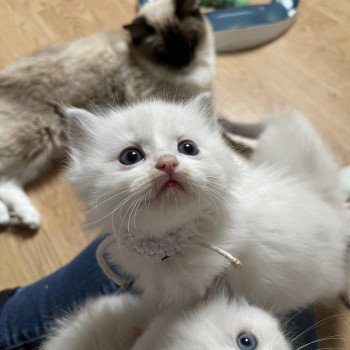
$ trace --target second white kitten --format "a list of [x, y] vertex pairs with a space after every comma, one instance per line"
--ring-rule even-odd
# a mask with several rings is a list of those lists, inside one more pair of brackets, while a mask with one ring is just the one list
[[221, 293], [213, 299], [204, 301], [189, 309], [180, 311], [166, 311], [150, 322], [149, 315], [146, 305], [138, 298], [129, 294], [118, 296], [105, 296], [87, 303], [75, 314], [59, 322], [51, 335], [43, 345], [41, 350], [130, 350], [181, 350], [185, 349], [198, 350], [226, 350], [230, 349], [241, 350], [287, 350], [291, 348], [282, 332], [276, 319], [265, 311], [249, 305], [244, 301], [232, 300], [225, 295]]

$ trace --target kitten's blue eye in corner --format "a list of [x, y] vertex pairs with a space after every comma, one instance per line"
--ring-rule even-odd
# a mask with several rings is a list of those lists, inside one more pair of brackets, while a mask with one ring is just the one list
[[188, 140], [183, 140], [185, 141], [180, 141], [178, 144], [178, 151], [186, 155], [194, 156], [198, 154], [199, 152], [199, 150], [196, 144], [192, 141]]
[[256, 338], [252, 333], [246, 332], [245, 333], [241, 333], [236, 339], [236, 342], [240, 350], [252, 350], [256, 349], [258, 343]]
[[120, 155], [119, 159], [122, 164], [127, 165], [132, 165], [139, 162], [145, 157], [143, 153], [140, 150], [131, 148], [123, 151]]

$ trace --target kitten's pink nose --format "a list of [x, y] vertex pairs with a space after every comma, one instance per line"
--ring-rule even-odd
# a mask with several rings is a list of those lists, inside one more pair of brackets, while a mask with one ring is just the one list
[[166, 174], [171, 175], [176, 167], [177, 167], [179, 163], [175, 156], [171, 155], [165, 155], [160, 157], [156, 165], [156, 167], [157, 169], [165, 172]]

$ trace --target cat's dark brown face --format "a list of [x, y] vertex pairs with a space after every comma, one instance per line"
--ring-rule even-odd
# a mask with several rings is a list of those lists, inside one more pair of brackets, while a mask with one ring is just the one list
[[207, 27], [199, 10], [198, 2], [195, 0], [159, 0], [152, 3], [146, 4], [140, 11], [138, 15], [130, 24], [123, 27], [131, 33], [132, 46], [134, 50], [145, 58], [153, 62], [169, 68], [179, 70], [190, 65], [195, 58], [197, 49], [201, 42], [207, 34]]

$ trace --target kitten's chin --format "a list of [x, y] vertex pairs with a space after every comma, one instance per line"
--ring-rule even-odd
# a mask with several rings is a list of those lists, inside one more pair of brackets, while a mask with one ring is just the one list
[[165, 232], [171, 231], [188, 223], [198, 217], [202, 209], [203, 208], [199, 208], [197, 199], [189, 194], [181, 192], [181, 195], [171, 193], [174, 191], [178, 192], [178, 189], [170, 188], [161, 198], [154, 200], [148, 205], [139, 210], [137, 216], [133, 222], [135, 225], [135, 229], [143, 235], [148, 236], [153, 236], [158, 234], [162, 235]]
[[160, 215], [169, 219], [175, 216], [184, 215], [184, 213], [192, 211], [194, 206], [196, 205], [197, 201], [193, 194], [187, 193], [180, 189], [175, 186], [173, 186], [158, 194], [157, 194], [151, 202], [149, 206], [148, 216], [154, 216], [156, 217]]
[[163, 184], [160, 189], [157, 196], [166, 195], [170, 192], [186, 192], [184, 187], [179, 181], [175, 180], [169, 180]]
[[162, 175], [157, 177], [153, 181], [152, 188], [153, 196], [149, 199], [153, 206], [157, 206], [160, 202], [162, 206], [167, 206], [178, 205], [181, 201], [182, 206], [186, 203], [182, 203], [183, 202], [190, 200], [191, 191], [187, 183], [186, 178], [183, 174], [179, 173], [174, 173], [167, 175]]
[[153, 202], [161, 202], [162, 205], [176, 205], [177, 202], [186, 200], [189, 195], [185, 188], [181, 183], [181, 182], [174, 180], [169, 180], [163, 184], [158, 190], [155, 195], [153, 199]]

